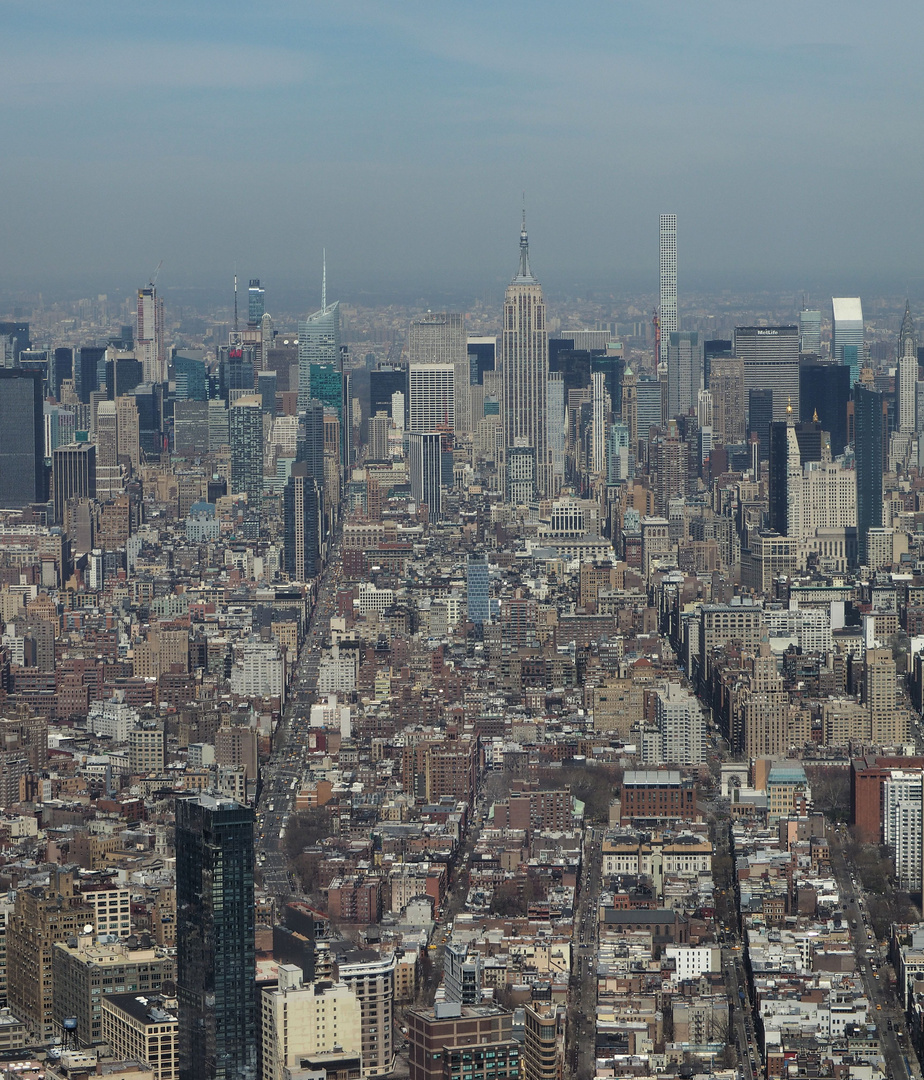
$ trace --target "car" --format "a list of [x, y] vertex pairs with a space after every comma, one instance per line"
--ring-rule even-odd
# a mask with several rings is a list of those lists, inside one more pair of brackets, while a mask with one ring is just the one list
[[882, 1007], [881, 1004], [877, 1004], [876, 1006], [876, 1010], [878, 1011], [882, 1011]]

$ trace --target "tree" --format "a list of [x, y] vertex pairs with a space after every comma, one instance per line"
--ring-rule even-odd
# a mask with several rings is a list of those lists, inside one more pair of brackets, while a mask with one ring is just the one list
[[330, 815], [326, 809], [319, 807], [301, 811], [291, 817], [287, 825], [285, 837], [285, 853], [291, 858], [298, 856], [308, 847], [313, 847], [331, 835], [332, 829]]

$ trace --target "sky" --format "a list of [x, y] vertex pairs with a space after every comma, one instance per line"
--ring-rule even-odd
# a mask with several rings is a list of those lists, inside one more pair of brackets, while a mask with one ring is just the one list
[[520, 213], [525, 199], [533, 270], [547, 288], [572, 296], [656, 287], [659, 212], [678, 213], [678, 289], [829, 288], [846, 295], [875, 287], [923, 297], [924, 68], [919, 60], [923, 8], [910, 2], [806, 0], [610, 0], [602, 1], [364, 0], [134, 4], [0, 0], [3, 40], [0, 122], [0, 296], [37, 288], [76, 296], [144, 285], [161, 259], [160, 287], [214, 290], [234, 274], [263, 279], [270, 311], [274, 292], [318, 305], [321, 249], [327, 248], [329, 298], [358, 301], [386, 294], [422, 298], [493, 297], [516, 270]]

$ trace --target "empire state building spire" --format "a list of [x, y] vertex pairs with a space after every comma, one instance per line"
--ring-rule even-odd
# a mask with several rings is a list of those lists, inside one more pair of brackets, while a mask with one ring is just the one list
[[538, 284], [538, 282], [532, 274], [530, 268], [528, 250], [528, 238], [526, 226], [525, 211], [525, 206], [523, 212], [520, 237], [520, 258], [518, 272], [514, 278], [512, 283], [523, 284]]

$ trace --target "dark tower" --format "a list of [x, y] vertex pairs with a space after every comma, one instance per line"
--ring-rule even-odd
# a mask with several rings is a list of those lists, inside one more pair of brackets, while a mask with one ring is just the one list
[[30, 504], [48, 502], [47, 472], [45, 467], [42, 380], [40, 372], [29, 372], [19, 369], [0, 369], [0, 507], [7, 509], [20, 509]]
[[800, 361], [800, 391], [799, 400], [801, 422], [811, 422], [817, 417], [822, 429], [830, 433], [832, 458], [842, 454], [847, 443], [847, 415], [850, 392], [850, 367], [830, 362], [826, 363], [813, 358], [806, 358]]
[[857, 494], [857, 524], [858, 552], [860, 563], [865, 565], [868, 554], [868, 535], [870, 528], [882, 527], [883, 505], [883, 474], [884, 462], [883, 447], [884, 423], [883, 395], [867, 388], [860, 383], [854, 389], [856, 478]]
[[177, 993], [179, 1010], [179, 1080], [257, 1080], [257, 1028], [255, 972], [255, 931], [253, 865], [253, 811], [233, 801], [204, 796], [176, 801]]

